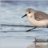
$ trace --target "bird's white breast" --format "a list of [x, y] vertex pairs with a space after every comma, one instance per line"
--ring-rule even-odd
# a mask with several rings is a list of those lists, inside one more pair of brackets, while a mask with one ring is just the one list
[[28, 16], [28, 19], [30, 23], [34, 26], [47, 26], [48, 24], [48, 20], [43, 20], [37, 21], [34, 17], [33, 15], [32, 17]]

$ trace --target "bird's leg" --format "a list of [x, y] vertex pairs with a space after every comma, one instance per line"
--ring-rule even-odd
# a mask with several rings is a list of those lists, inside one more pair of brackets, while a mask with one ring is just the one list
[[26, 31], [27, 32], [28, 32], [38, 27], [35, 27], [37, 26], [33, 27], [33, 28]]
[[47, 27], [48, 29], [48, 26]]

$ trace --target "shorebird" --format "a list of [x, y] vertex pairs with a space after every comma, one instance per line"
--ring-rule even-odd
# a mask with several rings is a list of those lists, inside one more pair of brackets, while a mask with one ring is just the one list
[[[33, 8], [29, 8], [25, 10], [27, 11], [26, 12], [24, 16], [22, 16], [22, 18], [26, 16], [27, 16], [28, 21], [30, 22], [32, 26], [34, 26], [33, 30], [34, 29], [38, 27], [44, 27], [48, 28], [48, 14], [44, 12], [32, 9]], [[29, 29], [28, 31], [27, 29], [27, 32], [32, 30], [33, 29]]]

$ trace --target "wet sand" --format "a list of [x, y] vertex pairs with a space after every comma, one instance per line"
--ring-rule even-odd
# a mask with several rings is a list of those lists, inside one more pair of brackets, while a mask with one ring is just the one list
[[40, 43], [36, 43], [36, 45], [34, 44], [35, 45], [32, 44], [27, 47], [28, 48], [48, 48], [48, 42], [44, 43], [44, 42]]

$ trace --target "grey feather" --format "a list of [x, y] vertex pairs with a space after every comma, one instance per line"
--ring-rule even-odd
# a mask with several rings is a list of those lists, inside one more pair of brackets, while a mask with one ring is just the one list
[[48, 19], [48, 14], [45, 13], [40, 11], [38, 11], [34, 13], [34, 16], [36, 20], [41, 21], [39, 20], [44, 20]]

